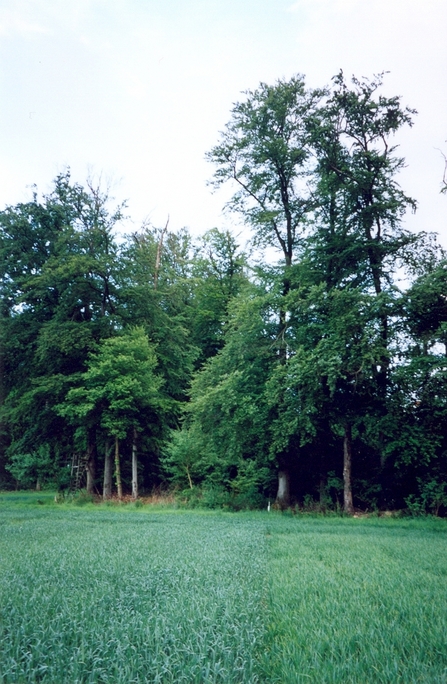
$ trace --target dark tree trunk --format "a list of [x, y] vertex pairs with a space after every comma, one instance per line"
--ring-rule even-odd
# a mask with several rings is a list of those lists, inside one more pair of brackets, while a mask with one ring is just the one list
[[106, 500], [111, 498], [112, 494], [112, 475], [113, 471], [112, 460], [112, 453], [113, 449], [111, 444], [107, 440], [105, 447], [104, 475], [103, 484], [103, 499]]
[[115, 437], [115, 472], [117, 491], [118, 498], [121, 500], [122, 498], [122, 482], [121, 477], [120, 460], [119, 445], [119, 441], [118, 437]]
[[327, 486], [327, 480], [326, 461], [324, 447], [321, 447], [320, 456], [320, 466], [319, 489], [319, 499], [320, 509], [325, 512], [327, 501], [327, 494], [326, 490]]
[[278, 488], [276, 500], [277, 505], [282, 509], [287, 508], [290, 504], [290, 475], [289, 470], [283, 469], [278, 472]]
[[97, 454], [96, 443], [96, 428], [94, 426], [88, 430], [87, 441], [88, 439], [87, 450], [86, 472], [87, 478], [86, 489], [89, 494], [93, 494], [95, 490], [96, 470], [96, 458]]
[[132, 498], [137, 500], [138, 496], [138, 471], [137, 448], [137, 433], [135, 427], [133, 432], [132, 447]]
[[351, 478], [352, 456], [352, 441], [351, 426], [346, 424], [343, 445], [344, 458], [343, 467], [344, 495], [344, 512], [349, 515], [353, 515], [354, 511], [353, 503]]
[[320, 475], [319, 488], [319, 501], [320, 509], [323, 511], [327, 510], [326, 509], [326, 486], [327, 480], [326, 476], [322, 475]]
[[[0, 475], [6, 475], [5, 467], [6, 459], [5, 454], [7, 446], [6, 433], [7, 435], [5, 419], [0, 416]], [[0, 408], [3, 406], [6, 395], [4, 367], [4, 351], [2, 338], [0, 334]]]

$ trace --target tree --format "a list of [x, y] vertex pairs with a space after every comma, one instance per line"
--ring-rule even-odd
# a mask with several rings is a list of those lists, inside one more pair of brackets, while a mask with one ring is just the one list
[[82, 424], [93, 425], [104, 430], [106, 434], [114, 439], [115, 447], [115, 472], [118, 495], [122, 499], [122, 485], [119, 442], [129, 435], [132, 442], [132, 492], [135, 499], [138, 495], [138, 486], [136, 448], [137, 434], [151, 427], [156, 430], [163, 404], [158, 393], [163, 380], [154, 373], [157, 362], [154, 348], [149, 342], [145, 331], [141, 328], [132, 328], [124, 331], [119, 335], [102, 341], [97, 350], [89, 359], [87, 371], [80, 377], [80, 387], [72, 388], [68, 393], [65, 402], [57, 408], [60, 414]]
[[408, 290], [404, 301], [405, 319], [413, 338], [421, 344], [420, 351], [425, 354], [437, 344], [443, 345], [445, 354], [447, 357], [447, 288], [446, 284], [447, 274], [447, 254], [440, 249], [437, 258], [432, 259]]
[[[320, 90], [306, 90], [303, 76], [295, 76], [288, 82], [279, 80], [273, 87], [262, 82], [257, 90], [246, 92], [246, 100], [235, 104], [230, 120], [221, 136], [221, 142], [209, 152], [208, 157], [217, 167], [214, 176], [214, 187], [230, 181], [236, 190], [227, 206], [231, 210], [241, 214], [246, 222], [255, 230], [254, 243], [260, 246], [273, 246], [281, 250], [284, 260], [284, 268], [282, 274], [282, 290], [285, 297], [290, 289], [290, 272], [294, 257], [304, 237], [308, 216], [314, 204], [306, 183], [313, 166], [309, 140], [308, 122], [324, 92]], [[287, 354], [285, 340], [287, 324], [287, 313], [281, 301], [278, 312], [278, 328], [276, 336], [280, 362], [285, 363]], [[281, 464], [280, 469], [283, 478], [288, 479], [289, 475], [287, 464]]]
[[271, 297], [263, 295], [256, 288], [252, 287], [231, 302], [229, 313], [229, 321], [225, 334], [225, 344], [216, 355], [209, 359], [196, 374], [191, 389], [191, 398], [185, 409], [185, 418], [181, 437], [174, 437], [164, 462], [166, 470], [173, 480], [188, 485], [223, 488], [234, 496], [244, 496], [252, 499], [268, 493], [271, 482], [271, 465], [268, 444], [269, 432], [268, 409], [264, 395], [265, 385], [272, 364], [276, 359], [273, 347], [274, 331], [269, 320], [272, 310]]
[[[31, 202], [8, 208], [0, 214], [0, 274], [2, 286], [2, 335], [3, 392], [5, 396], [1, 411], [8, 454], [33, 453], [37, 447], [51, 445], [51, 453], [58, 453], [62, 447], [68, 460], [71, 454], [70, 440], [74, 437], [68, 425], [61, 429], [61, 420], [53, 410], [85, 367], [87, 356], [101, 338], [108, 335], [117, 309], [117, 250], [112, 231], [122, 216], [123, 204], [110, 213], [108, 194], [89, 181], [87, 189], [71, 182], [70, 172], [66, 171], [55, 178], [53, 191], [39, 202], [36, 192]], [[91, 433], [86, 445], [89, 456], [87, 463], [87, 487], [93, 491], [95, 472], [95, 437]], [[61, 435], [72, 435], [68, 440], [57, 438]]]
[[190, 266], [191, 237], [185, 229], [175, 233], [157, 229], [151, 226], [144, 226], [140, 232], [131, 235], [123, 251], [123, 263], [124, 285], [120, 293], [124, 304], [122, 313], [126, 324], [143, 326], [148, 336], [157, 347], [158, 370], [164, 381], [162, 392], [166, 400], [170, 402], [171, 409], [167, 418], [169, 428], [178, 424], [179, 406], [185, 399], [198, 353], [189, 331], [191, 291]]
[[[318, 158], [317, 183], [319, 225], [316, 236], [316, 244], [321, 243], [324, 254], [323, 276], [329, 276], [329, 284], [340, 285], [354, 280], [365, 288], [370, 287], [378, 296], [391, 285], [397, 263], [405, 260], [405, 252], [421, 238], [402, 228], [401, 221], [407, 210], [416, 208], [416, 202], [403, 192], [398, 183], [398, 174], [405, 164], [404, 159], [395, 155], [396, 147], [391, 144], [391, 137], [404, 125], [412, 125], [413, 109], [402, 108], [399, 97], [387, 98], [377, 93], [382, 85], [383, 73], [373, 80], [352, 78], [352, 87], [348, 88], [342, 71], [333, 79], [334, 86], [325, 105], [316, 112], [310, 123], [312, 134], [312, 145]], [[381, 333], [386, 347], [388, 335], [388, 315], [384, 310], [380, 316]], [[381, 368], [382, 384], [386, 383], [387, 362]], [[333, 263], [335, 258], [342, 267], [334, 274]]]
[[250, 265], [232, 233], [214, 228], [196, 242], [185, 228], [177, 232], [147, 224], [117, 244], [113, 230], [123, 216], [124, 203], [111, 210], [109, 194], [89, 181], [85, 187], [72, 182], [68, 170], [57, 177], [49, 195], [0, 211], [0, 479], [10, 482], [66, 484], [69, 463], [81, 457], [88, 490], [94, 492], [98, 469], [104, 464], [103, 496], [108, 499], [112, 491], [112, 454], [119, 496], [127, 485], [137, 497], [139, 487], [167, 480], [186, 489], [219, 488], [225, 501], [254, 502], [270, 494], [276, 476], [278, 506], [285, 507], [318, 491], [323, 506], [330, 490], [344, 491], [344, 511], [352, 513], [356, 504], [404, 506], [438, 512], [445, 506], [447, 463], [445, 381], [447, 340], [446, 257], [431, 235], [406, 232], [402, 218], [417, 205], [399, 186], [399, 173], [405, 163], [393, 141], [402, 126], [411, 125], [414, 111], [381, 92], [383, 76], [346, 80], [341, 71], [326, 90], [307, 90], [301, 76], [246, 92], [243, 100], [234, 105], [228, 124], [208, 157], [215, 166], [213, 187], [230, 184], [234, 192], [226, 208], [240, 215], [253, 231], [253, 243], [260, 248], [276, 247], [278, 262]]
[[[407, 209], [415, 210], [417, 204], [403, 192], [398, 183], [398, 174], [404, 165], [404, 159], [396, 155], [396, 147], [391, 144], [391, 137], [404, 125], [412, 125], [413, 110], [401, 106], [399, 97], [388, 98], [379, 94], [383, 74], [372, 80], [352, 78], [352, 87], [348, 86], [341, 71], [333, 80], [334, 85], [325, 106], [317, 111], [310, 123], [313, 147], [318, 160], [315, 188], [318, 201], [316, 229], [309, 242], [309, 255], [314, 271], [329, 288], [360, 288], [365, 295], [374, 294], [376, 298], [376, 324], [381, 337], [376, 339], [375, 369], [371, 366], [371, 376], [375, 381], [375, 393], [382, 406], [382, 414], [386, 414], [392, 342], [396, 341], [397, 328], [390, 329], [398, 298], [394, 281], [398, 267], [411, 263], [416, 242], [422, 248], [424, 235], [414, 235], [402, 228], [401, 221]], [[346, 424], [347, 436], [353, 432], [347, 420]], [[346, 479], [350, 479], [349, 467], [345, 472]]]
[[232, 117], [221, 136], [221, 142], [209, 152], [208, 159], [217, 166], [214, 176], [214, 186], [218, 187], [226, 182], [230, 182], [237, 187], [228, 205], [231, 210], [241, 213], [245, 221], [256, 230], [255, 241], [261, 245], [272, 245], [282, 250], [286, 267], [292, 265], [293, 255], [305, 224], [305, 217], [311, 206], [311, 199], [303, 182], [309, 173], [311, 161], [307, 121], [322, 95], [322, 91], [306, 91], [303, 76], [295, 76], [288, 82], [279, 80], [273, 87], [263, 83], [254, 91], [246, 91], [247, 100], [235, 104], [232, 111]]
[[240, 251], [235, 238], [229, 231], [222, 231], [215, 228], [206, 232], [196, 246], [191, 265], [190, 323], [193, 344], [201, 351], [196, 363], [198, 367], [215, 354], [223, 347], [225, 334], [228, 324], [230, 303], [248, 283], [246, 255]]
[[352, 288], [326, 290], [325, 285], [311, 286], [307, 291], [291, 291], [287, 308], [292, 312], [295, 335], [291, 354], [287, 364], [277, 366], [268, 383], [270, 402], [276, 413], [273, 423], [271, 449], [273, 453], [295, 453], [308, 444], [320, 444], [322, 432], [326, 441], [325, 452], [331, 442], [336, 446], [343, 445], [344, 509], [346, 513], [353, 513], [352, 477], [351, 472], [353, 432], [357, 437], [364, 429], [365, 420], [373, 418], [377, 413], [376, 382], [376, 369], [386, 351], [381, 344], [381, 337], [377, 326], [375, 300], [373, 296]]
[[421, 510], [439, 510], [437, 495], [442, 495], [447, 473], [447, 406], [446, 399], [447, 313], [446, 254], [439, 249], [431, 253], [425, 253], [419, 260], [419, 275], [402, 297], [400, 322], [402, 342], [399, 349], [399, 362], [390, 375], [391, 392], [387, 407], [388, 411], [383, 420], [382, 430], [388, 435], [386, 457], [399, 475], [400, 487], [395, 487], [394, 495], [421, 506]]
[[[362, 294], [375, 296], [375, 319], [381, 337], [374, 336], [376, 351], [367, 375], [375, 378], [376, 388], [385, 406], [390, 356], [390, 336], [389, 323], [395, 297], [393, 273], [419, 239], [402, 229], [400, 222], [406, 210], [416, 204], [402, 192], [397, 182], [397, 175], [404, 163], [390, 143], [391, 136], [402, 126], [411, 123], [412, 110], [402, 108], [398, 97], [386, 98], [377, 93], [383, 82], [379, 76], [374, 81], [352, 79], [352, 87], [348, 86], [341, 72], [334, 78], [331, 90], [305, 91], [303, 77], [295, 77], [288, 83], [280, 81], [271, 87], [263, 84], [255, 91], [247, 93], [246, 101], [235, 105], [220, 144], [208, 156], [217, 166], [213, 182], [217, 186], [231, 180], [237, 186], [229, 207], [240, 212], [255, 229], [257, 244], [275, 244], [281, 248], [285, 268], [282, 278], [283, 299], [278, 310], [279, 361], [287, 375], [287, 368], [297, 351], [293, 339], [301, 334], [293, 328], [299, 316], [287, 307], [293, 300], [287, 297], [295, 289], [324, 284], [321, 293], [329, 298], [323, 303], [338, 301], [335, 291], [352, 290], [352, 296], [347, 292], [344, 302], [359, 302]], [[283, 482], [280, 489], [287, 493], [292, 454], [282, 450], [277, 457]], [[345, 465], [349, 463], [352, 426], [347, 409], [344, 422]], [[276, 411], [280, 416], [287, 392], [283, 389], [276, 393]], [[341, 381], [350, 363], [347, 358], [339, 368]], [[346, 483], [351, 479], [350, 468], [345, 467]], [[344, 392], [346, 406], [350, 387], [347, 383]], [[281, 501], [282, 505], [288, 504], [285, 494]], [[347, 490], [346, 501], [353, 499]], [[299, 260], [293, 265], [294, 255]]]

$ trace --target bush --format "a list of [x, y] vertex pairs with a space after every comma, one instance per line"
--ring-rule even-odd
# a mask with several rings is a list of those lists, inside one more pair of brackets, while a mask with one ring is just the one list
[[205, 487], [201, 489], [197, 488], [183, 490], [180, 494], [183, 504], [190, 508], [222, 509], [235, 511], [246, 510], [256, 510], [266, 507], [266, 501], [264, 496], [255, 489], [249, 489], [243, 492], [230, 492], [224, 488], [214, 487]]
[[438, 517], [441, 508], [447, 508], [447, 483], [439, 478], [433, 478], [425, 482], [420, 478], [418, 478], [419, 490], [419, 496], [413, 494], [406, 498], [405, 502], [411, 515], [417, 516], [429, 513]]
[[95, 499], [93, 495], [89, 493], [85, 490], [80, 490], [72, 495], [72, 503], [77, 506], [83, 506], [90, 503], [94, 503]]

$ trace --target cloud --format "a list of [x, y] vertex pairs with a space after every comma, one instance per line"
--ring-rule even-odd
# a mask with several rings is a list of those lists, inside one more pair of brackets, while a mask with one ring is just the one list
[[0, 35], [4, 36], [21, 35], [29, 35], [42, 34], [46, 35], [51, 34], [50, 30], [40, 24], [26, 21], [17, 16], [4, 16], [0, 18]]

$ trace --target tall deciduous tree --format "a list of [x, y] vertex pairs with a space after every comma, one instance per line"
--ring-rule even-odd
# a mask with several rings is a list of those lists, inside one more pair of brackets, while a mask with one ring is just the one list
[[[375, 362], [369, 364], [371, 377], [375, 379], [375, 391], [382, 404], [382, 413], [386, 412], [387, 389], [392, 346], [396, 332], [390, 326], [396, 306], [397, 291], [395, 287], [395, 278], [398, 267], [411, 260], [415, 242], [422, 243], [421, 237], [410, 233], [402, 227], [402, 219], [408, 209], [415, 209], [416, 203], [402, 191], [398, 182], [399, 171], [404, 167], [404, 159], [397, 154], [391, 139], [403, 125], [412, 125], [413, 110], [402, 107], [399, 97], [386, 97], [380, 94], [382, 75], [372, 80], [352, 78], [351, 86], [347, 84], [342, 71], [333, 80], [333, 88], [324, 106], [318, 110], [310, 121], [312, 143], [318, 162], [315, 183], [318, 206], [316, 212], [316, 229], [309, 242], [309, 249], [315, 273], [329, 288], [344, 289], [355, 288], [376, 296], [376, 324], [381, 336], [375, 340], [376, 349]], [[347, 415], [344, 445], [345, 469], [345, 492], [351, 488], [346, 484], [351, 480], [350, 458], [352, 435], [352, 421]]]
[[[313, 200], [306, 183], [314, 163], [309, 145], [308, 122], [324, 92], [307, 90], [302, 76], [297, 76], [288, 81], [279, 81], [273, 86], [261, 83], [258, 89], [246, 92], [246, 99], [234, 106], [230, 120], [221, 136], [221, 142], [209, 152], [208, 159], [216, 165], [213, 184], [216, 188], [229, 181], [236, 190], [227, 207], [243, 216], [244, 221], [254, 229], [254, 243], [260, 246], [273, 246], [281, 250], [284, 261], [282, 280], [283, 296], [290, 291], [290, 272], [294, 258], [304, 237], [307, 217], [313, 206]], [[278, 329], [276, 337], [280, 361], [284, 364], [287, 354], [285, 340], [287, 314], [284, 305], [280, 304], [278, 315]], [[282, 481], [287, 481], [289, 476], [287, 464], [280, 464], [280, 478], [279, 497], [283, 506], [288, 503], [288, 481], [284, 487]]]
[[[405, 124], [411, 125], [412, 110], [402, 108], [398, 97], [386, 98], [377, 93], [382, 83], [380, 76], [373, 81], [353, 79], [349, 88], [341, 72], [334, 80], [331, 91], [306, 91], [301, 77], [269, 87], [263, 84], [255, 91], [247, 93], [246, 101], [235, 105], [220, 144], [208, 156], [218, 166], [213, 179], [216, 185], [232, 180], [237, 189], [228, 206], [242, 213], [246, 221], [255, 227], [257, 244], [275, 244], [281, 248], [284, 258], [283, 292], [284, 300], [280, 307], [278, 338], [282, 343], [279, 359], [286, 368], [296, 351], [293, 347], [293, 313], [287, 311], [287, 298], [292, 286], [298, 287], [305, 282], [324, 283], [324, 291], [351, 289], [376, 296], [376, 321], [381, 338], [376, 340], [376, 353], [368, 371], [376, 380], [376, 388], [385, 403], [390, 354], [389, 347], [389, 322], [393, 296], [393, 271], [417, 238], [402, 229], [400, 222], [406, 210], [416, 205], [398, 186], [397, 175], [404, 163], [389, 140]], [[345, 497], [347, 510], [352, 511], [351, 468], [352, 420], [347, 409], [344, 424]], [[288, 476], [291, 455], [284, 452], [278, 459], [282, 484], [278, 490], [278, 503], [287, 504]], [[292, 268], [293, 254], [305, 257], [306, 267]], [[278, 414], [285, 396], [285, 388], [276, 395]], [[341, 380], [350, 362], [346, 359], [339, 368]], [[348, 405], [349, 385], [346, 384], [344, 404]], [[288, 336], [292, 344], [287, 351], [285, 341]], [[328, 301], [338, 301], [330, 295]]]
[[152, 342], [157, 345], [157, 353], [159, 373], [165, 378], [162, 391], [167, 401], [172, 402], [169, 423], [171, 427], [176, 424], [181, 402], [185, 400], [198, 351], [193, 342], [189, 328], [191, 291], [190, 266], [191, 238], [187, 230], [182, 230], [177, 233], [156, 229], [149, 225], [143, 227], [141, 231], [131, 236], [123, 252], [123, 270], [125, 277], [125, 284], [121, 291], [121, 296], [124, 303], [123, 316], [127, 324], [143, 326]]
[[288, 81], [279, 81], [273, 86], [261, 83], [257, 90], [246, 92], [246, 100], [235, 104], [230, 120], [221, 136], [221, 142], [208, 153], [209, 160], [216, 165], [213, 184], [217, 187], [229, 181], [235, 188], [234, 195], [228, 204], [229, 208], [241, 214], [245, 222], [255, 229], [255, 240], [258, 244], [279, 247], [283, 254], [286, 267], [290, 266], [304, 227], [306, 215], [311, 205], [311, 200], [305, 183], [312, 161], [310, 153], [307, 122], [322, 95], [321, 91], [306, 90], [303, 76], [297, 76]]
[[270, 320], [273, 304], [270, 297], [252, 287], [242, 295], [234, 299], [229, 309], [229, 321], [225, 335], [225, 344], [216, 355], [210, 358], [197, 373], [192, 384], [190, 401], [185, 409], [186, 415], [182, 435], [174, 439], [165, 462], [166, 470], [174, 480], [182, 483], [224, 488], [236, 495], [248, 495], [260, 490], [265, 492], [271, 476], [271, 464], [268, 446], [269, 430], [268, 409], [264, 394], [266, 381], [276, 358], [273, 345], [275, 337], [275, 325]]
[[[325, 259], [323, 279], [336, 286], [355, 280], [379, 295], [390, 287], [399, 261], [405, 260], [405, 249], [411, 247], [418, 237], [402, 228], [401, 220], [408, 209], [416, 210], [416, 203], [402, 191], [398, 181], [398, 174], [405, 164], [404, 159], [396, 154], [396, 146], [392, 144], [392, 137], [404, 125], [412, 125], [414, 110], [402, 107], [399, 96], [388, 98], [378, 93], [382, 83], [382, 75], [372, 80], [352, 78], [352, 87], [348, 85], [342, 72], [333, 79], [334, 86], [325, 106], [319, 109], [310, 123], [313, 147], [318, 160], [317, 177], [318, 201], [318, 215], [316, 245], [322, 244]], [[388, 315], [384, 310], [380, 315], [381, 334], [386, 347], [388, 337]], [[383, 384], [386, 383], [386, 362], [381, 370]], [[334, 271], [334, 261], [338, 262], [339, 268]]]

